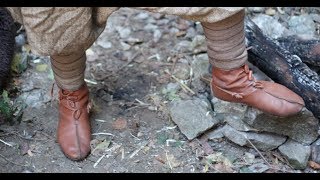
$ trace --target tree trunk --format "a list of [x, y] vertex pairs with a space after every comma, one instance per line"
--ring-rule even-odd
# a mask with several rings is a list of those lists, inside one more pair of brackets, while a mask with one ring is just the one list
[[304, 39], [294, 36], [289, 36], [291, 37], [280, 38], [276, 40], [278, 41], [280, 46], [281, 46], [287, 50], [291, 53], [296, 55], [300, 57], [303, 62], [308, 64], [314, 66], [320, 67], [320, 41], [318, 40], [310, 40]]
[[313, 71], [305, 64], [301, 60], [298, 56], [292, 54], [288, 51], [279, 45], [279, 43], [265, 36], [256, 24], [247, 18], [246, 23], [245, 29], [248, 47], [252, 46], [248, 52], [249, 56], [248, 60], [254, 65], [258, 67], [261, 70], [274, 81], [285, 86], [301, 96], [304, 100], [306, 104], [306, 108], [312, 112], [314, 116], [320, 119], [320, 79], [318, 75]]

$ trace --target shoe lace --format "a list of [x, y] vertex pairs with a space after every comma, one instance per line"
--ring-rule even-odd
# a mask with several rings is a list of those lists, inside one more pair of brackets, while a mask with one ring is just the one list
[[[264, 87], [263, 88], [263, 83], [261, 81], [257, 81], [253, 76], [253, 74], [252, 70], [250, 70], [248, 65], [246, 65], [248, 64], [244, 65], [244, 71], [247, 75], [248, 79], [251, 83], [250, 82], [249, 86], [252, 86], [258, 89], [263, 89]], [[232, 95], [230, 96], [237, 98], [237, 99], [241, 99], [246, 95], [243, 93], [239, 93], [230, 91], [225, 89], [218, 86], [216, 86], [217, 88], [226, 93]]]

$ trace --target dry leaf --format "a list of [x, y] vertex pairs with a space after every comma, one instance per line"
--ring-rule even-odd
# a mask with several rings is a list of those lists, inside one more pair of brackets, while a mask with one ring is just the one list
[[110, 140], [106, 140], [105, 138], [105, 140], [101, 142], [101, 143], [96, 146], [96, 147], [92, 152], [93, 155], [98, 155], [100, 156], [104, 154], [109, 146], [111, 142]]
[[176, 33], [177, 38], [178, 37], [183, 36], [186, 34], [186, 31], [180, 31]]
[[23, 50], [24, 50], [28, 53], [30, 53], [31, 49], [32, 49], [30, 45], [29, 44], [25, 44], [24, 46], [23, 44], [23, 48], [22, 46]]
[[232, 163], [231, 162], [227, 157], [223, 156], [222, 152], [219, 152], [211, 154], [207, 156], [206, 155], [206, 159], [210, 162], [220, 163], [221, 161], [224, 165], [228, 166], [232, 166]]
[[23, 155], [27, 154], [30, 148], [29, 149], [29, 144], [27, 143], [23, 143], [21, 147], [21, 155]]
[[101, 141], [97, 139], [94, 139], [90, 141], [90, 143], [91, 151], [92, 151], [96, 148], [99, 143], [101, 143]]
[[40, 64], [36, 66], [36, 70], [40, 72], [43, 72], [47, 70], [48, 65], [46, 64]]
[[33, 154], [30, 149], [27, 151], [28, 155], [32, 157], [33, 155]]
[[154, 158], [161, 163], [164, 164], [165, 164], [165, 161], [161, 158], [163, 157], [157, 156]]
[[173, 156], [175, 155], [167, 154], [166, 160], [166, 164], [171, 167], [174, 168], [180, 166], [181, 163]]
[[204, 173], [208, 172], [209, 169], [209, 165], [206, 163], [204, 167], [203, 173], [204, 171]]
[[276, 10], [272, 8], [268, 8], [265, 12], [265, 14], [272, 16], [276, 14]]
[[123, 118], [119, 118], [112, 123], [112, 127], [117, 130], [121, 130], [127, 127], [127, 121]]
[[231, 167], [224, 164], [224, 163], [221, 162], [214, 165], [215, 170], [216, 170], [223, 173], [233, 173], [234, 171]]
[[319, 170], [320, 168], [320, 164], [317, 163], [313, 161], [310, 161], [308, 162], [310, 167], [314, 169]]

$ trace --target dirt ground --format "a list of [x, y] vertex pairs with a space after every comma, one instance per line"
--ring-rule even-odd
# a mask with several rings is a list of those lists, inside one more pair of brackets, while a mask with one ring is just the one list
[[[89, 172], [102, 173], [115, 172], [119, 173], [126, 172], [144, 173], [157, 172], [184, 172], [188, 173], [209, 172], [246, 172], [243, 168], [246, 164], [243, 153], [248, 152], [255, 155], [255, 163], [261, 163], [265, 162], [254, 149], [241, 147], [223, 139], [219, 141], [207, 141], [203, 136], [189, 142], [171, 120], [166, 105], [171, 101], [162, 92], [169, 82], [176, 82], [165, 72], [165, 68], [176, 73], [177, 77], [188, 79], [189, 73], [188, 69], [193, 55], [203, 53], [201, 49], [205, 48], [205, 44], [199, 46], [198, 52], [190, 50], [189, 46], [195, 35], [203, 33], [199, 24], [181, 19], [173, 16], [165, 16], [124, 8], [115, 13], [109, 18], [107, 28], [92, 47], [87, 52], [88, 58], [86, 72], [86, 80], [90, 89], [90, 93], [94, 106], [91, 116], [92, 134], [92, 152], [85, 160], [78, 162], [71, 161], [64, 156], [56, 141], [56, 130], [58, 121], [57, 98], [58, 89], [54, 85], [54, 95], [50, 96], [53, 80], [52, 71], [47, 57], [37, 57], [29, 61], [27, 70], [14, 80], [20, 92], [20, 97], [24, 99], [28, 105], [24, 112], [21, 122], [16, 122], [12, 125], [7, 123], [0, 126], [0, 139], [7, 143], [0, 143], [0, 172], [24, 172], [67, 173]], [[221, 152], [234, 162], [232, 167], [226, 168], [206, 163], [204, 156], [210, 150], [214, 152]], [[279, 162], [279, 166], [265, 172], [293, 172], [291, 168], [284, 163]], [[183, 99], [188, 99], [191, 95], [183, 91], [178, 94]], [[263, 153], [271, 163], [273, 159], [271, 153]], [[208, 89], [204, 89], [201, 93], [208, 93]]]

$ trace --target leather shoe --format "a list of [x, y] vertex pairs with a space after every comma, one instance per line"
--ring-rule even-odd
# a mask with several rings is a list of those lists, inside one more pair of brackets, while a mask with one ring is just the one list
[[89, 98], [89, 91], [85, 83], [79, 90], [73, 91], [69, 91], [60, 89], [59, 94], [59, 121], [58, 125], [57, 136], [58, 142], [62, 151], [69, 159], [77, 161], [85, 158], [90, 152], [91, 129], [90, 125], [89, 116], [90, 107]]
[[213, 67], [212, 72], [211, 90], [215, 97], [219, 98], [219, 99], [231, 102], [243, 103], [258, 109], [266, 113], [282, 117], [286, 117], [294, 115], [300, 112], [305, 105], [303, 99], [298, 95], [284, 86], [276, 83], [265, 81], [258, 81], [253, 77], [252, 72], [249, 68], [247, 64], [240, 67], [230, 70], [225, 70]]

